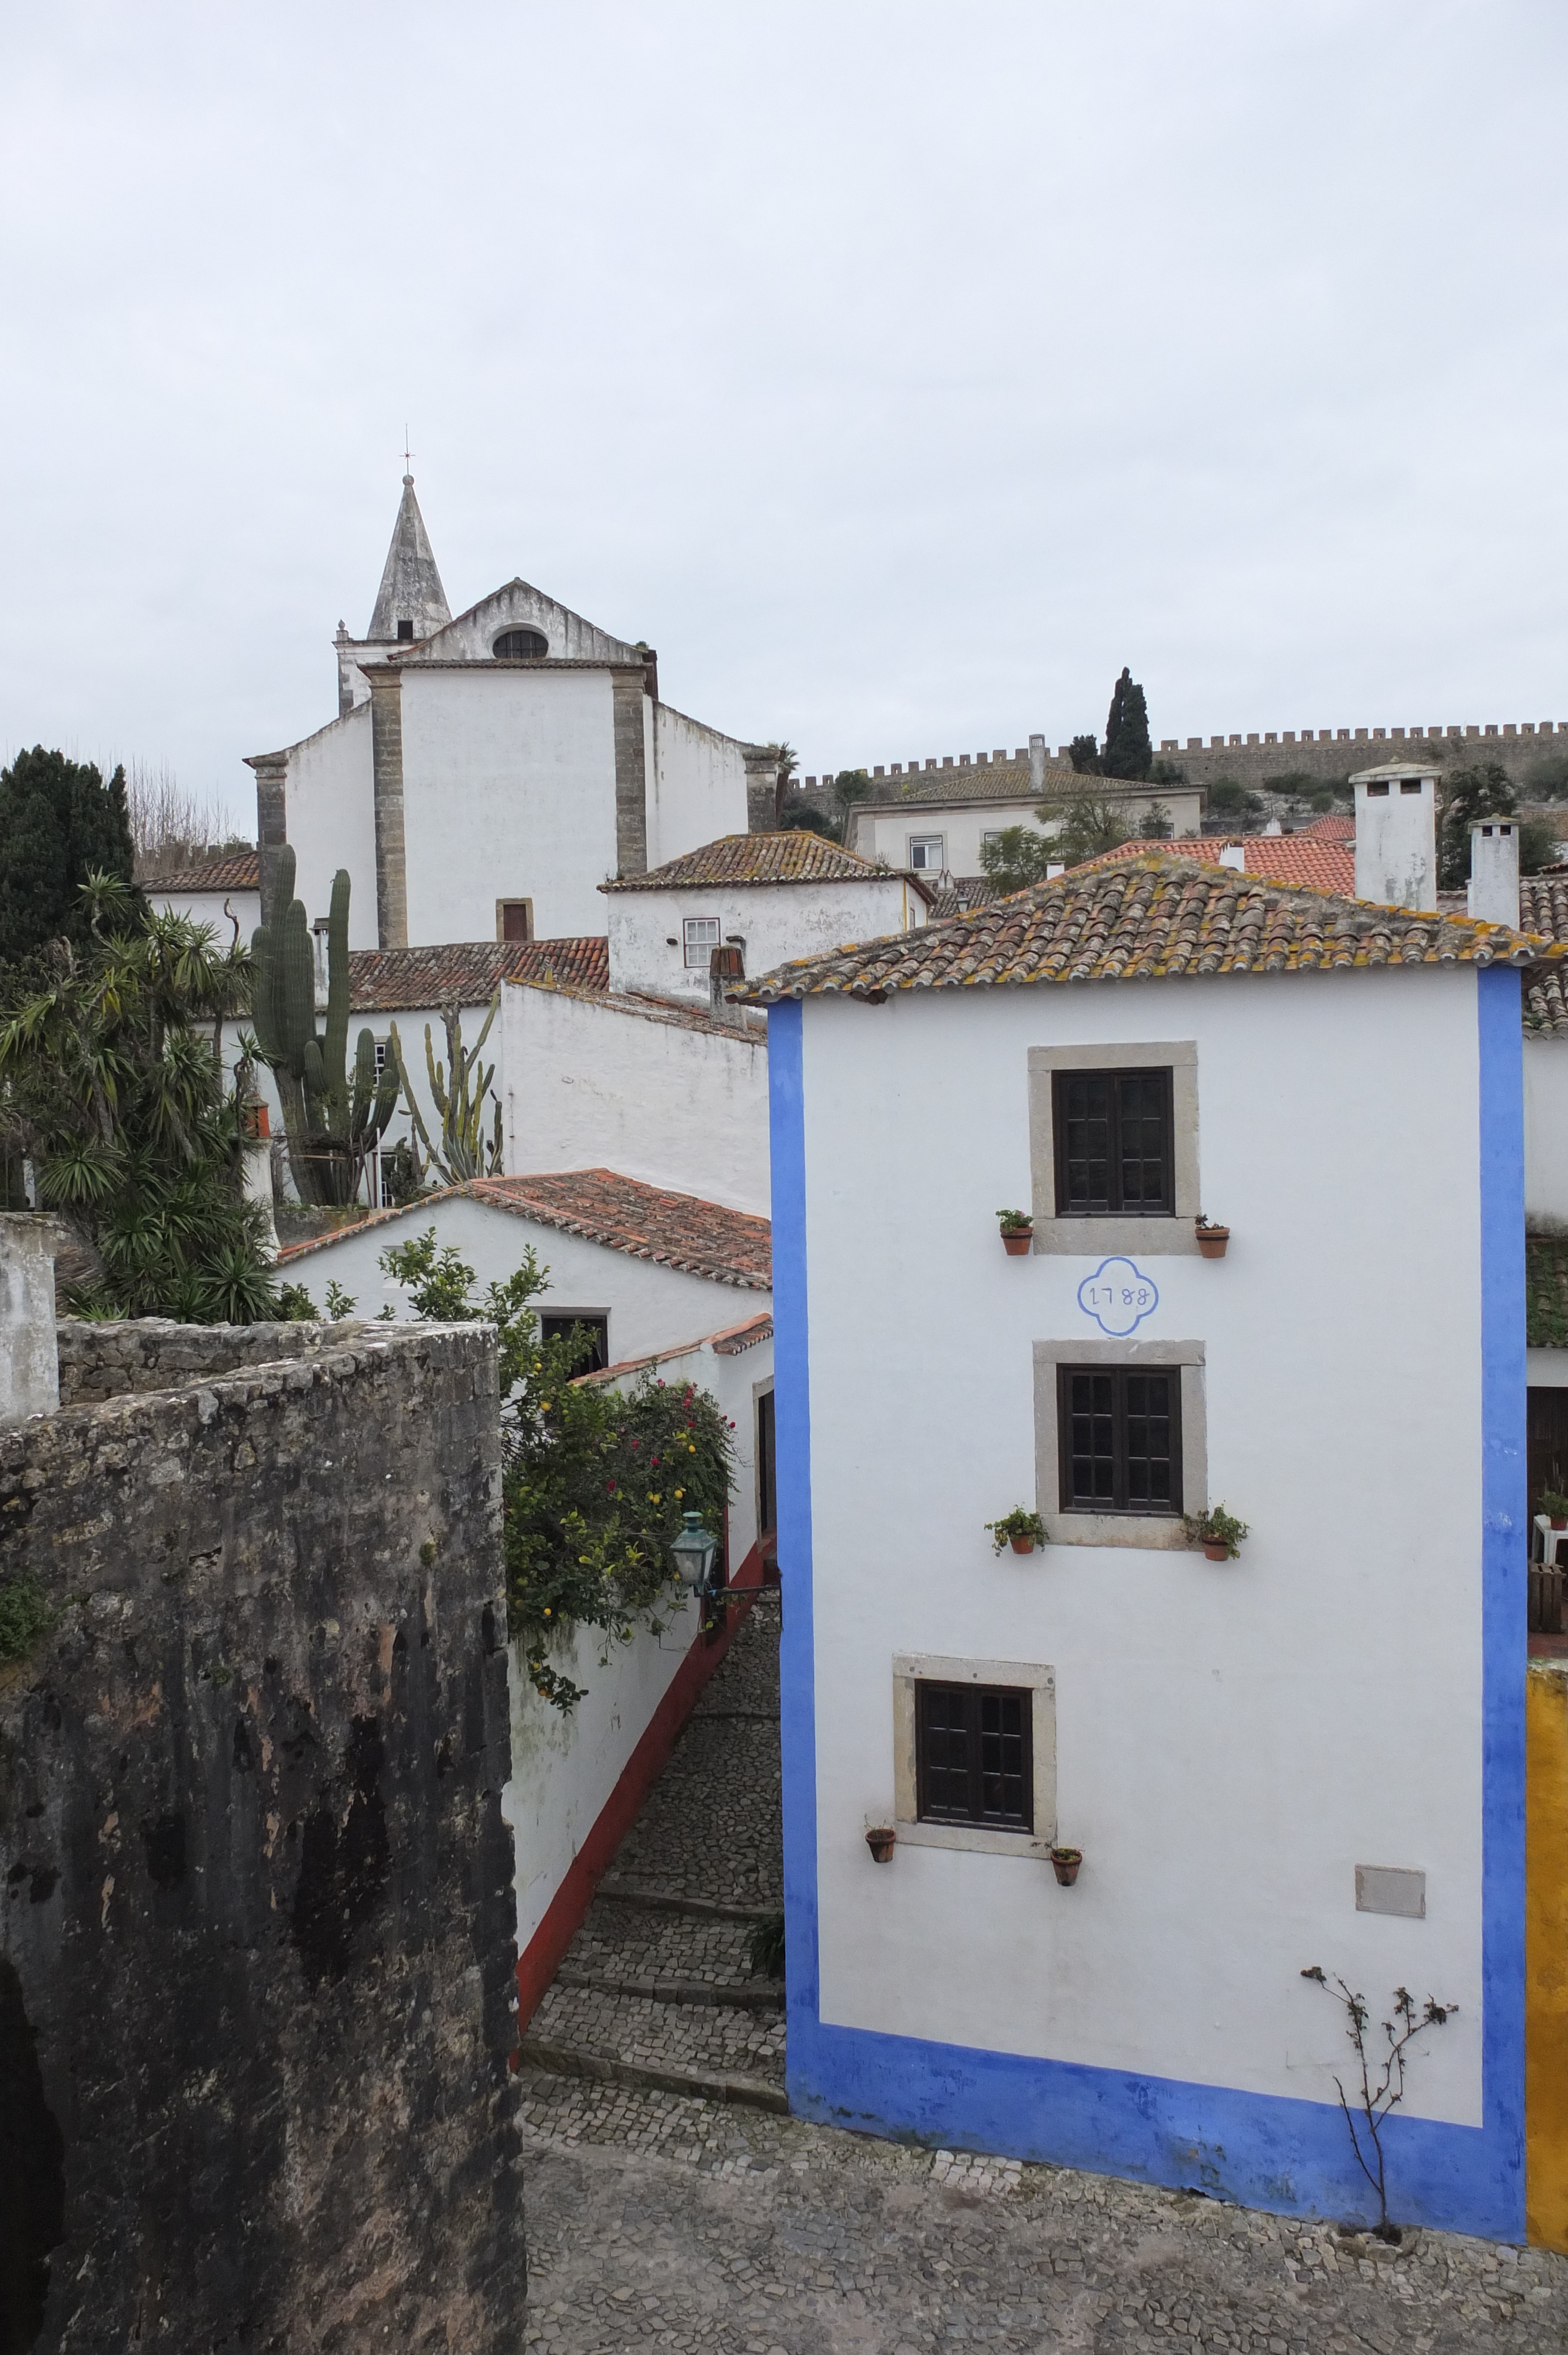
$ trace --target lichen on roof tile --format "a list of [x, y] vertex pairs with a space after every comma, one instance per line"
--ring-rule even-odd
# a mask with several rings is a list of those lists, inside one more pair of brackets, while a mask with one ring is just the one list
[[766, 1005], [822, 994], [844, 994], [874, 1002], [896, 991], [921, 988], [1019, 986], [1034, 983], [1327, 969], [1403, 964], [1508, 964], [1520, 969], [1558, 964], [1568, 950], [1525, 933], [1455, 916], [1382, 907], [1168, 855], [1104, 868], [1075, 870], [976, 911], [877, 942], [785, 964], [732, 994], [747, 1003]]
[[643, 874], [604, 882], [598, 889], [611, 893], [728, 885], [859, 881], [894, 875], [886, 864], [847, 849], [805, 828], [725, 836]]

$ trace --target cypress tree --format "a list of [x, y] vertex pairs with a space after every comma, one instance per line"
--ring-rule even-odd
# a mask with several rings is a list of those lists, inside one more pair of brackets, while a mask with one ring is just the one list
[[101, 872], [131, 883], [133, 854], [123, 769], [118, 767], [107, 787], [97, 766], [75, 762], [40, 745], [18, 754], [9, 768], [0, 772], [0, 961], [16, 961], [31, 954], [51, 938], [86, 939], [87, 917], [80, 890], [90, 872]]
[[1108, 777], [1140, 780], [1148, 777], [1153, 762], [1144, 689], [1130, 678], [1129, 668], [1124, 667], [1113, 691], [1101, 760], [1102, 773]]

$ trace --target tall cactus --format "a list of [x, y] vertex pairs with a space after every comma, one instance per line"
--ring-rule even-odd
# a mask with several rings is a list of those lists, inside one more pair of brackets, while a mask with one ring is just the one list
[[263, 921], [252, 938], [256, 979], [253, 1012], [260, 1053], [277, 1076], [292, 1174], [302, 1200], [334, 1207], [357, 1199], [369, 1161], [396, 1109], [398, 1074], [392, 1057], [377, 1081], [373, 1034], [366, 1028], [358, 1034], [352, 1088], [346, 1064], [350, 991], [348, 951], [349, 875], [339, 869], [334, 879], [328, 922], [328, 1003], [324, 1034], [316, 1033], [314, 956], [305, 906], [294, 894], [295, 854], [284, 845], [269, 855], [263, 879]]
[[493, 998], [479, 1037], [471, 1050], [463, 1045], [460, 1007], [451, 1005], [441, 1009], [450, 1071], [435, 1058], [429, 1024], [425, 1027], [426, 1062], [431, 1101], [440, 1120], [440, 1150], [432, 1142], [408, 1075], [396, 1024], [391, 1025], [388, 1062], [396, 1064], [416, 1139], [422, 1143], [433, 1171], [442, 1183], [452, 1184], [500, 1172], [503, 1156], [503, 1115], [499, 1099], [491, 1096], [493, 1116], [489, 1142], [484, 1138], [484, 1101], [494, 1075], [494, 1064], [485, 1068], [479, 1060], [500, 1005], [499, 990]]

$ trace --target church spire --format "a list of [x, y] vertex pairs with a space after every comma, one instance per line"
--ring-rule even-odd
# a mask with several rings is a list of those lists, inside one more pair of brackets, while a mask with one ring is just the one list
[[367, 635], [370, 641], [387, 641], [404, 637], [421, 638], [451, 621], [450, 609], [415, 494], [412, 475], [405, 473], [399, 510]]

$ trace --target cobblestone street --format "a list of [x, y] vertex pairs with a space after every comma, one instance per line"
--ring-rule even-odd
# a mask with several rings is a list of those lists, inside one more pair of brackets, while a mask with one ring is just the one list
[[[779, 1898], [775, 1598], [754, 1610], [644, 1810], [529, 2033], [520, 2078], [532, 2284], [524, 2345], [560, 2355], [652, 2348], [745, 2355], [895, 2355], [978, 2345], [1022, 2355], [1204, 2346], [1269, 2355], [1488, 2350], [1489, 2355], [1562, 2355], [1568, 2343], [1568, 2260], [1441, 2234], [1410, 2233], [1399, 2247], [1107, 2178], [895, 2146], [781, 2116], [782, 2021], [776, 1987], [748, 1972], [749, 1929]], [[724, 2080], [728, 2099], [689, 2088]]]

